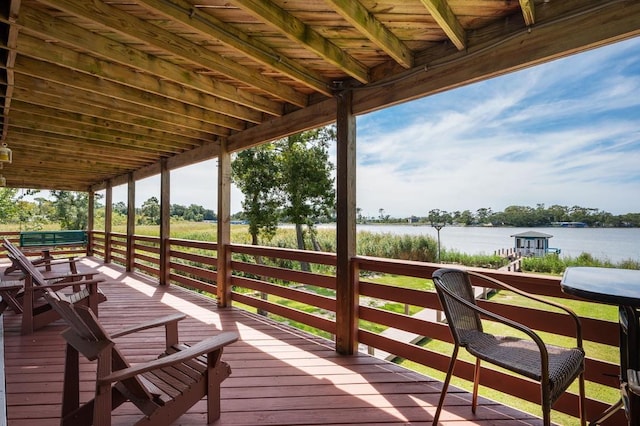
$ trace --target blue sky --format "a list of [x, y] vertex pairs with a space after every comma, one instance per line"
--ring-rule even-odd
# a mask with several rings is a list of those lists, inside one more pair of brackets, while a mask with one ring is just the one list
[[[362, 116], [357, 117], [357, 204], [365, 215], [377, 216], [380, 208], [392, 216], [426, 215], [430, 209], [475, 211], [484, 207], [499, 211], [510, 205], [535, 206], [539, 203], [598, 208], [616, 214], [640, 211], [640, 37], [612, 45]], [[217, 167], [215, 159], [171, 172], [172, 204], [199, 204], [216, 211]], [[137, 183], [136, 205], [153, 196], [159, 197], [159, 176]], [[232, 193], [232, 212], [239, 211], [242, 195], [235, 188]], [[126, 201], [126, 187], [114, 189], [114, 201]]]

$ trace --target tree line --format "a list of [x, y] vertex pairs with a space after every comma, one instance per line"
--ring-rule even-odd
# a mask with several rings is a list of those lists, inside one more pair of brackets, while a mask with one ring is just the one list
[[542, 227], [556, 226], [563, 223], [581, 223], [589, 227], [640, 227], [640, 213], [630, 213], [619, 215], [614, 215], [608, 212], [595, 208], [576, 206], [571, 207], [558, 205], [547, 207], [543, 204], [537, 204], [536, 207], [512, 205], [501, 211], [494, 211], [490, 208], [481, 208], [473, 212], [469, 210], [449, 212], [438, 209], [431, 209], [426, 216], [412, 216], [408, 218], [394, 218], [384, 214], [384, 210], [380, 208], [378, 217], [367, 218], [358, 213], [358, 222], [363, 223], [371, 222], [388, 223], [398, 223], [402, 222], [419, 223], [434, 225], [440, 223], [444, 225], [451, 224], [466, 226], [485, 226]]
[[[61, 229], [87, 229], [89, 194], [85, 192], [57, 191], [50, 191], [50, 198], [37, 197], [38, 190], [30, 190], [22, 192], [15, 188], [0, 188], [0, 223], [19, 223], [27, 230], [37, 230], [50, 223], [58, 223]], [[205, 221], [216, 221], [217, 217], [214, 211], [195, 204], [187, 206], [173, 203], [170, 207], [170, 215], [173, 220], [178, 220], [198, 222]], [[136, 225], [160, 225], [160, 203], [156, 197], [150, 197], [140, 207], [135, 209]], [[127, 204], [123, 202], [117, 202], [112, 205], [112, 224], [116, 225], [125, 224], [127, 216]], [[105, 210], [101, 194], [96, 194], [96, 220], [104, 220]], [[34, 201], [26, 200], [29, 195]]]

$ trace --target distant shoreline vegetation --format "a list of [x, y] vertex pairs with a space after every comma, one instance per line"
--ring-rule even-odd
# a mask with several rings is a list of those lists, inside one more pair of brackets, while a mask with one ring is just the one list
[[378, 216], [368, 216], [362, 213], [362, 209], [357, 208], [357, 222], [363, 224], [373, 224], [377, 223], [392, 224], [412, 224], [474, 226], [529, 227], [640, 227], [640, 213], [630, 213], [619, 215], [614, 215], [608, 212], [594, 208], [576, 206], [570, 207], [566, 206], [554, 205], [547, 208], [544, 204], [539, 204], [535, 207], [523, 206], [509, 206], [503, 211], [494, 211], [490, 208], [481, 208], [473, 212], [469, 210], [449, 212], [437, 209], [430, 210], [426, 216], [413, 216], [402, 218], [391, 217], [381, 208], [378, 212]]

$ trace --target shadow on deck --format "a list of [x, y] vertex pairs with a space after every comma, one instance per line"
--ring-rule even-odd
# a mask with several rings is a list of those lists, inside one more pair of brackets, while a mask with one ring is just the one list
[[[217, 425], [387, 425], [430, 424], [441, 389], [441, 382], [365, 354], [342, 356], [334, 351], [332, 342], [309, 335], [259, 316], [235, 308], [218, 309], [214, 300], [174, 286], [162, 289], [152, 280], [126, 272], [118, 266], [103, 264], [87, 257], [82, 262], [82, 268], [98, 270], [109, 281], [100, 287], [109, 300], [100, 305], [99, 317], [104, 327], [110, 331], [156, 317], [179, 312], [186, 314], [188, 318], [180, 323], [180, 341], [195, 342], [222, 330], [238, 332], [240, 340], [225, 349], [223, 359], [232, 367], [232, 375], [222, 383], [222, 415]], [[59, 334], [65, 323], [59, 321], [30, 335], [20, 336], [20, 316], [8, 311], [3, 315], [7, 413], [9, 426], [59, 424], [65, 344]], [[442, 424], [513, 425], [541, 424], [541, 419], [483, 399], [475, 415], [471, 414], [469, 393], [451, 387], [441, 419]], [[117, 339], [117, 343], [131, 362], [147, 359], [161, 352], [164, 338], [162, 329], [156, 329]], [[182, 425], [206, 425], [206, 407], [203, 399], [175, 423]], [[88, 400], [92, 394], [95, 368], [85, 360], [81, 365], [81, 400]], [[113, 425], [131, 425], [139, 416], [134, 406], [126, 404], [114, 412]]]

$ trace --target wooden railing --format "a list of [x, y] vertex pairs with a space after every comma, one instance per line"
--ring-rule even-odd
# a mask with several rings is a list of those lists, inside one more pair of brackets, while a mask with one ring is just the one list
[[[256, 246], [232, 244], [230, 248], [232, 255], [232, 299], [234, 304], [265, 315], [275, 316], [329, 338], [336, 332], [335, 254]], [[452, 342], [447, 325], [438, 320], [439, 301], [434, 291], [403, 288], [384, 282], [385, 277], [400, 276], [419, 278], [425, 280], [425, 288], [429, 288], [431, 273], [443, 265], [358, 256], [352, 260], [359, 281], [355, 284], [360, 296], [359, 319], [382, 329], [403, 331], [435, 341]], [[169, 282], [216, 295], [216, 243], [170, 239]], [[395, 338], [392, 334], [369, 331], [360, 326], [357, 337], [364, 350], [382, 351], [440, 371], [446, 371], [450, 353], [438, 353], [426, 345]], [[480, 304], [540, 331], [562, 336], [572, 335], [571, 323], [563, 314], [481, 300]], [[570, 298], [560, 290], [559, 278], [527, 274], [488, 270], [480, 271], [531, 293], [562, 299]], [[540, 396], [537, 384], [488, 368], [482, 368], [481, 384], [538, 404]], [[158, 278], [160, 269], [160, 240], [156, 237], [133, 236], [135, 250], [133, 264], [136, 271]], [[617, 349], [619, 342], [618, 323], [582, 317], [584, 340]], [[587, 351], [586, 380], [617, 390], [619, 369], [617, 364], [596, 359]], [[110, 254], [105, 253], [106, 241], [104, 233], [93, 232], [93, 254], [127, 265], [126, 235], [112, 233], [109, 238]], [[565, 393], [553, 408], [577, 418], [577, 394]], [[454, 373], [461, 378], [472, 381], [473, 363], [459, 361]], [[609, 404], [589, 398], [587, 408], [590, 418], [603, 411]], [[418, 318], [408, 313], [424, 310], [433, 310], [435, 315]], [[311, 267], [311, 272], [301, 271], [301, 263], [309, 263]], [[618, 414], [618, 421], [624, 421], [624, 415]], [[366, 277], [377, 277], [375, 281]]]

